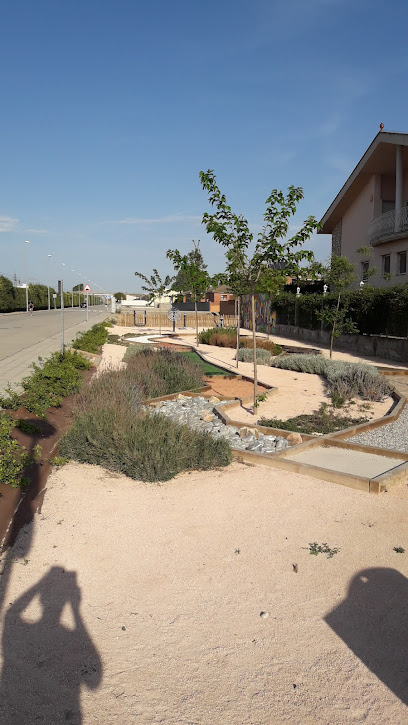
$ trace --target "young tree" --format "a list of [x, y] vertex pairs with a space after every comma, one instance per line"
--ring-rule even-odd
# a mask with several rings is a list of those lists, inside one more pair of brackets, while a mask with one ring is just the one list
[[199, 248], [200, 241], [195, 242], [193, 239], [193, 250], [185, 255], [181, 255], [178, 250], [168, 250], [166, 256], [171, 260], [176, 271], [182, 275], [184, 290], [190, 293], [195, 306], [196, 334], [197, 347], [199, 345], [198, 332], [198, 313], [197, 304], [202, 298], [212, 284], [217, 283], [220, 278], [216, 275], [212, 278], [206, 271], [206, 265], [203, 266], [201, 252]]
[[344, 294], [351, 286], [356, 278], [355, 265], [349, 261], [346, 257], [333, 255], [328, 263], [323, 269], [323, 276], [331, 291], [337, 292], [337, 300], [335, 305], [325, 304], [320, 312], [317, 314], [324, 324], [330, 327], [330, 359], [332, 356], [334, 339], [344, 332], [351, 333], [358, 333], [358, 329], [353, 321], [347, 317], [348, 309], [348, 303], [344, 301], [341, 305]]
[[126, 298], [126, 294], [122, 292], [117, 292], [113, 294], [116, 301], [125, 300]]
[[268, 269], [279, 270], [283, 276], [292, 276], [300, 273], [301, 263], [305, 260], [312, 261], [314, 253], [300, 248], [318, 226], [317, 220], [311, 216], [307, 218], [302, 227], [295, 235], [287, 239], [290, 218], [295, 214], [298, 202], [303, 198], [303, 189], [290, 186], [286, 195], [274, 188], [266, 201], [266, 210], [264, 216], [264, 226], [258, 237], [251, 257], [249, 248], [255, 237], [250, 231], [247, 220], [241, 215], [234, 214], [217, 185], [215, 175], [212, 169], [199, 174], [203, 189], [208, 192], [210, 205], [217, 210], [212, 214], [204, 213], [203, 222], [208, 233], [213, 235], [214, 239], [226, 248], [227, 268], [238, 275], [245, 283], [251, 297], [254, 367], [254, 413], [258, 403], [257, 384], [255, 303], [255, 292], [262, 273]]
[[[141, 273], [135, 271], [135, 275], [143, 280], [147, 284], [142, 285], [142, 289], [147, 293], [147, 300], [150, 302], [165, 295], [166, 293], [170, 292], [172, 283], [174, 278], [168, 275], [162, 280], [157, 270], [158, 269], [153, 269], [153, 273], [150, 278], [150, 279]], [[159, 309], [159, 334], [161, 334], [161, 323], [160, 306]]]

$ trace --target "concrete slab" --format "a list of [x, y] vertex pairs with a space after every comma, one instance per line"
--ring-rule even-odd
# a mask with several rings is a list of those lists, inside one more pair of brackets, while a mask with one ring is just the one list
[[386, 457], [379, 455], [349, 449], [326, 446], [320, 446], [308, 450], [300, 451], [298, 454], [294, 449], [293, 453], [285, 456], [286, 460], [290, 460], [300, 463], [311, 465], [330, 470], [357, 476], [361, 476], [370, 479], [383, 474], [389, 471], [403, 463], [402, 459]]

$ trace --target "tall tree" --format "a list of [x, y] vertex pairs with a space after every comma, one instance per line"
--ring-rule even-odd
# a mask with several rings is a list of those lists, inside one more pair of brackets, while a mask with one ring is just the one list
[[196, 333], [196, 340], [197, 346], [199, 346], [198, 331], [198, 311], [197, 304], [208, 290], [211, 285], [218, 282], [218, 276], [211, 277], [206, 270], [206, 265], [203, 265], [203, 258], [199, 247], [200, 241], [195, 242], [193, 239], [193, 250], [184, 256], [177, 249], [173, 250], [168, 250], [166, 256], [172, 261], [174, 268], [178, 274], [182, 274], [184, 289], [191, 294], [191, 298], [194, 303], [195, 309]]
[[301, 265], [305, 260], [312, 262], [313, 253], [301, 248], [304, 243], [318, 226], [317, 220], [312, 216], [308, 217], [299, 231], [287, 240], [290, 218], [295, 214], [298, 202], [303, 198], [303, 189], [290, 186], [286, 195], [274, 188], [266, 201], [266, 210], [264, 214], [264, 226], [257, 239], [251, 257], [250, 248], [255, 236], [250, 232], [247, 220], [241, 215], [233, 213], [226, 199], [217, 186], [214, 171], [208, 170], [199, 174], [203, 189], [207, 191], [210, 205], [217, 210], [212, 214], [204, 213], [202, 221], [207, 231], [218, 242], [226, 248], [227, 268], [230, 272], [234, 272], [245, 282], [251, 297], [254, 367], [254, 413], [258, 403], [257, 384], [255, 303], [255, 292], [262, 273], [269, 269], [279, 270], [282, 275], [291, 276], [300, 272]]
[[[199, 241], [187, 255], [189, 264], [194, 265], [197, 269], [206, 270], [207, 266], [204, 262], [203, 256], [199, 246]], [[189, 286], [191, 282], [188, 273], [186, 273], [184, 269], [180, 269], [177, 273], [174, 280], [174, 290], [181, 292], [189, 292]], [[192, 245], [195, 245], [194, 241]]]
[[[141, 288], [147, 293], [147, 300], [150, 302], [158, 298], [159, 299], [171, 291], [172, 282], [174, 278], [168, 275], [162, 280], [157, 270], [158, 269], [153, 269], [153, 273], [150, 278], [147, 277], [139, 272], [135, 272], [135, 275], [140, 278], [146, 283]], [[159, 303], [159, 334], [161, 334], [161, 326], [160, 303]]]

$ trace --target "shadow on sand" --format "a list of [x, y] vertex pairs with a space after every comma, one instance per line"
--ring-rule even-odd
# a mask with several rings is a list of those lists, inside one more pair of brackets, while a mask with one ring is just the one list
[[351, 581], [347, 598], [336, 608], [324, 618], [327, 623], [354, 653], [404, 704], [408, 705], [408, 579], [392, 568], [372, 568], [360, 571]]
[[[61, 723], [81, 724], [80, 690], [82, 685], [95, 690], [102, 678], [101, 659], [83, 623], [79, 609], [81, 595], [76, 579], [76, 573], [67, 571], [61, 567], [53, 567], [43, 578], [15, 601], [5, 612], [2, 643], [3, 665], [0, 683], [0, 721], [9, 725], [16, 725], [40, 723], [50, 725]], [[60, 619], [64, 612], [64, 623]]]

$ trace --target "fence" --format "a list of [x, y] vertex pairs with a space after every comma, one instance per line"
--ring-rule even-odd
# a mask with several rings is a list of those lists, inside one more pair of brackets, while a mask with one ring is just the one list
[[[118, 313], [116, 316], [118, 325], [129, 327], [139, 326], [143, 327], [166, 328], [172, 327], [172, 322], [165, 313], [161, 314], [148, 311], [135, 310]], [[195, 314], [190, 312], [182, 312], [179, 318], [176, 322], [176, 328], [195, 328], [196, 322]], [[208, 328], [215, 327], [218, 322], [219, 325], [219, 317], [209, 313], [198, 313], [198, 324], [200, 328]], [[223, 323], [223, 327], [235, 326], [236, 322], [235, 315], [224, 316]]]

